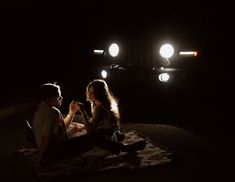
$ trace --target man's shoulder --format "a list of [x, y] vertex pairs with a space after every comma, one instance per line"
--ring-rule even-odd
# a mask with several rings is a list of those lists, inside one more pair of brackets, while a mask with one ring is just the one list
[[44, 113], [50, 115], [57, 115], [61, 114], [60, 110], [57, 108], [53, 106], [48, 105], [47, 103], [42, 101], [39, 105], [38, 110], [40, 113]]
[[50, 113], [48, 114], [55, 116], [62, 115], [62, 114], [59, 109], [53, 106], [54, 107], [51, 107], [49, 111]]

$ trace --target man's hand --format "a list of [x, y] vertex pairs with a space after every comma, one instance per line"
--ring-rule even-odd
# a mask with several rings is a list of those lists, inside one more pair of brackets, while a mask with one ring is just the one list
[[69, 114], [72, 116], [76, 115], [75, 114], [79, 109], [79, 103], [73, 100], [70, 104], [69, 107]]

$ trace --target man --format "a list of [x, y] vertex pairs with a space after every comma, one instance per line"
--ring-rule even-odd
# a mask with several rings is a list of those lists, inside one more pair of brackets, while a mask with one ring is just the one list
[[74, 101], [71, 102], [69, 106], [69, 112], [65, 118], [64, 118], [62, 114], [58, 108], [61, 106], [63, 98], [61, 94], [60, 86], [54, 83], [47, 83], [42, 85], [40, 89], [41, 93], [42, 101], [38, 106], [34, 114], [33, 123], [33, 130], [36, 144], [38, 148], [38, 156], [36, 166], [40, 169], [42, 165], [43, 159], [49, 154], [50, 150], [52, 150], [58, 146], [60, 142], [68, 139], [67, 132], [66, 134], [66, 129], [72, 120], [75, 114], [78, 110], [78, 103]]

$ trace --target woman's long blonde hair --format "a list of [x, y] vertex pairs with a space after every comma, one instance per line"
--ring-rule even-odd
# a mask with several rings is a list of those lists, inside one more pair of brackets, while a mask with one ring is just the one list
[[94, 90], [94, 97], [98, 100], [109, 110], [113, 113], [117, 121], [118, 127], [120, 124], [119, 125], [120, 116], [118, 104], [118, 101], [116, 97], [115, 98], [113, 94], [110, 90], [105, 80], [99, 79], [95, 79], [88, 84], [86, 88], [86, 94], [87, 102], [88, 100], [91, 104], [91, 111], [93, 114], [94, 104], [89, 98], [89, 88], [92, 86]]

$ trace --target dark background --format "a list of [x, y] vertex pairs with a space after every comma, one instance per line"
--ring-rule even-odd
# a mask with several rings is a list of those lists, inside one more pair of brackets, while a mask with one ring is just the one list
[[148, 82], [143, 85], [136, 80], [127, 85], [115, 82], [109, 82], [110, 86], [114, 93], [119, 99], [123, 120], [149, 122], [157, 122], [168, 123], [191, 128], [200, 128], [200, 130], [229, 129], [232, 123], [232, 107], [234, 100], [234, 77], [233, 73], [234, 59], [232, 55], [233, 24], [230, 6], [224, 2], [224, 4], [208, 4], [198, 1], [185, 3], [181, 2], [175, 2], [168, 7], [168, 3], [145, 2], [144, 4], [136, 2], [126, 4], [120, 2], [115, 5], [101, 4], [89, 2], [82, 4], [83, 11], [75, 10], [47, 10], [43, 9], [39, 10], [27, 9], [13, 10], [3, 13], [1, 20], [1, 37], [0, 48], [1, 71], [0, 75], [1, 91], [1, 108], [28, 101], [36, 97], [37, 90], [42, 83], [56, 81], [61, 85], [64, 98], [65, 112], [68, 103], [72, 98], [85, 102], [85, 86], [93, 78], [96, 67], [99, 63], [95, 62], [89, 52], [97, 43], [102, 43], [106, 38], [117, 37], [127, 38], [133, 40], [146, 37], [155, 39], [155, 37], [171, 35], [181, 42], [185, 41], [197, 47], [200, 52], [199, 57], [199, 63], [193, 75], [184, 86], [171, 88], [154, 86]]
[[[139, 177], [138, 181], [152, 175], [153, 179], [175, 181], [198, 181], [202, 179], [225, 179], [231, 176], [231, 170], [227, 166], [232, 162], [234, 137], [233, 126], [234, 118], [234, 66], [233, 47], [234, 33], [233, 6], [225, 1], [220, 2], [192, 1], [158, 1], [150, 2], [120, 1], [100, 2], [87, 1], [78, 5], [71, 5], [70, 9], [65, 9], [65, 2], [48, 7], [47, 3], [44, 8], [20, 9], [7, 9], [1, 11], [0, 22], [0, 59], [1, 63], [0, 80], [0, 116], [11, 114], [10, 118], [0, 118], [1, 125], [0, 130], [1, 153], [0, 157], [3, 171], [1, 178], [13, 179], [17, 178], [26, 180], [32, 177], [30, 172], [25, 167], [25, 162], [10, 155], [17, 150], [29, 145], [23, 132], [25, 128], [25, 119], [32, 121], [33, 110], [28, 110], [23, 107], [23, 111], [15, 106], [36, 99], [40, 85], [46, 82], [57, 81], [62, 87], [63, 101], [62, 112], [67, 114], [69, 102], [73, 99], [85, 102], [85, 106], [89, 106], [85, 99], [85, 87], [89, 81], [96, 77], [100, 62], [91, 54], [91, 50], [98, 45], [103, 45], [106, 40], [119, 38], [133, 41], [141, 39], [153, 41], [168, 37], [172, 38], [181, 45], [196, 47], [199, 52], [198, 57], [187, 72], [183, 69], [178, 72], [186, 75], [183, 81], [176, 80], [173, 84], [158, 85], [144, 75], [145, 80], [140, 80], [135, 74], [123, 75], [123, 79], [107, 80], [111, 89], [118, 98], [124, 128], [138, 131], [151, 139], [175, 152], [173, 165], [148, 170], [139, 176], [132, 173], [118, 173], [117, 181], [122, 178], [135, 180]], [[113, 173], [92, 175], [88, 178], [84, 176], [84, 180], [110, 178], [114, 179]], [[56, 9], [59, 4], [62, 8]]]

